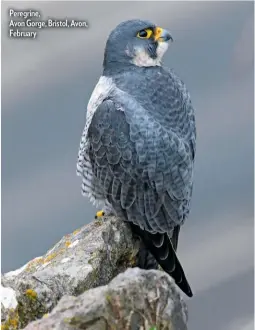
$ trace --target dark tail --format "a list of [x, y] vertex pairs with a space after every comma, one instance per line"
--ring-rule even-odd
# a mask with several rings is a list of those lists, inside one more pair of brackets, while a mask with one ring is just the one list
[[175, 252], [177, 252], [178, 242], [180, 227], [179, 225], [178, 225], [174, 227], [173, 234], [171, 238], [171, 241]]
[[[193, 294], [189, 285], [182, 267], [175, 252], [173, 245], [171, 241], [166, 233], [162, 234], [159, 233], [153, 234], [141, 229], [139, 226], [130, 223], [132, 232], [140, 237], [147, 248], [155, 258], [164, 271], [168, 273], [175, 281], [176, 285], [188, 296], [192, 298]], [[174, 242], [176, 249], [177, 247], [179, 229], [174, 237]]]

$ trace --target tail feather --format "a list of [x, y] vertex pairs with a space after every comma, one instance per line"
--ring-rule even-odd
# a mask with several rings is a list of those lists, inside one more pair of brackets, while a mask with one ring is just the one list
[[171, 240], [173, 247], [176, 253], [178, 245], [178, 240], [179, 236], [180, 226], [178, 225], [174, 228], [173, 232], [173, 236], [172, 234]]
[[[139, 226], [130, 223], [132, 232], [140, 237], [147, 248], [155, 258], [164, 271], [166, 272], [175, 280], [176, 284], [187, 296], [192, 297], [193, 295], [192, 291], [188, 282], [185, 275], [184, 271], [176, 254], [173, 245], [171, 241], [166, 233], [162, 234], [159, 233], [153, 234], [141, 229]], [[177, 236], [177, 242], [178, 240], [178, 234]]]

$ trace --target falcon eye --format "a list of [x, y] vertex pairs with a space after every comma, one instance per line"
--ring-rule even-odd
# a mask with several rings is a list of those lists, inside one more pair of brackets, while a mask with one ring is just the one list
[[153, 32], [151, 29], [145, 29], [143, 30], [142, 30], [137, 33], [137, 37], [139, 38], [148, 39], [150, 38]]

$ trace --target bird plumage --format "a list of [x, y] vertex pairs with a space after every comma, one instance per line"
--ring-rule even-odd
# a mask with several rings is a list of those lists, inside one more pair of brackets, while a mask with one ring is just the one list
[[159, 65], [142, 67], [134, 65], [134, 61], [127, 65], [123, 59], [113, 69], [109, 69], [106, 62], [103, 75], [93, 93], [88, 106], [87, 119], [80, 146], [77, 167], [77, 171], [83, 178], [83, 192], [93, 200], [101, 202], [106, 200], [120, 218], [129, 223], [133, 232], [138, 235], [163, 269], [175, 279], [176, 283], [188, 296], [193, 296], [181, 265], [175, 253], [178, 241], [179, 229], [186, 219], [189, 213], [193, 182], [193, 172], [196, 143], [196, 133], [194, 111], [191, 103], [190, 96], [183, 82], [177, 77], [173, 71]]

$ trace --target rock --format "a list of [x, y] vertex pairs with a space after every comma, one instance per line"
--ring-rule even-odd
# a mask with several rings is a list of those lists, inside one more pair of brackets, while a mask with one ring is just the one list
[[[136, 309], [132, 310], [132, 303], [141, 308], [144, 303], [149, 304], [146, 299], [150, 297], [150, 291], [155, 293], [156, 288], [155, 283], [159, 286], [160, 297], [157, 301], [157, 306], [166, 306], [162, 313], [161, 319], [171, 321], [172, 326], [171, 330], [178, 329], [186, 329], [186, 325], [175, 329], [175, 324], [186, 324], [186, 308], [179, 295], [174, 283], [168, 275], [159, 271], [140, 271], [136, 269], [130, 269], [118, 276], [118, 274], [135, 265], [138, 246], [127, 225], [114, 217], [108, 217], [103, 220], [97, 220], [64, 237], [42, 257], [37, 257], [19, 269], [2, 275], [1, 282], [2, 330], [23, 329], [32, 321], [41, 319], [39, 323], [33, 323], [26, 328], [31, 329], [47, 329], [48, 325], [40, 322], [50, 322], [58, 318], [56, 329], [105, 329], [104, 325], [108, 322], [121, 322], [122, 316], [116, 314], [119, 307], [122, 315], [126, 315], [123, 322], [127, 322], [128, 316], [139, 321], [139, 313]], [[147, 314], [143, 311], [148, 319], [152, 316], [152, 321], [156, 321], [155, 316], [161, 309], [156, 311], [156, 307]], [[87, 327], [83, 328], [71, 324], [81, 322], [74, 317], [81, 315]], [[116, 325], [116, 329], [136, 329], [127, 326]], [[68, 317], [72, 319], [71, 323], [65, 322]], [[157, 279], [162, 279], [161, 285]], [[77, 303], [77, 309], [73, 308]], [[90, 327], [88, 320], [92, 322]], [[173, 321], [176, 316], [177, 321]], [[115, 279], [109, 284], [114, 277]]]
[[[45, 314], [49, 313], [63, 295], [72, 295], [76, 296], [88, 289], [98, 286], [107, 284], [112, 278], [132, 264], [133, 257], [137, 252], [135, 242], [128, 227], [122, 222], [113, 217], [110, 217], [104, 220], [95, 221], [64, 237], [51, 249], [44, 256], [36, 258], [17, 270], [7, 273], [2, 276], [2, 287], [1, 302], [4, 308], [2, 324], [9, 325], [10, 321], [14, 324], [18, 324], [17, 328], [23, 328], [31, 321], [41, 317]], [[15, 319], [13, 319], [13, 310], [16, 310]], [[7, 318], [10, 311], [12, 318]]]
[[112, 280], [109, 285], [103, 286], [89, 290], [77, 297], [64, 296], [48, 317], [31, 323], [24, 330], [38, 330], [49, 329], [62, 330], [85, 329], [89, 330], [126, 329], [132, 329], [183, 330], [187, 329], [187, 311], [186, 306], [180, 296], [172, 279], [165, 272], [154, 270], [145, 271], [137, 268], [127, 270]]

